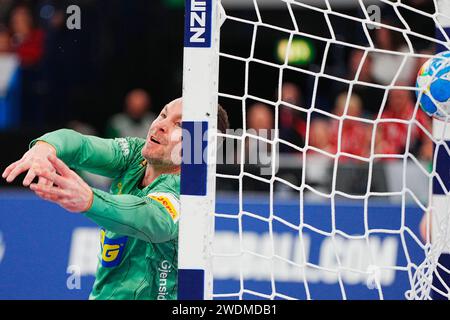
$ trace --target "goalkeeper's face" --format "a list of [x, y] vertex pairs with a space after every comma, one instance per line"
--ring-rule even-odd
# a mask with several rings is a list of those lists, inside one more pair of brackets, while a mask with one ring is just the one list
[[181, 152], [182, 130], [181, 126], [182, 116], [182, 99], [180, 98], [171, 102], [165, 106], [157, 118], [153, 122], [150, 127], [147, 135], [146, 142], [142, 150], [142, 155], [150, 164], [170, 167], [179, 166], [181, 162]]

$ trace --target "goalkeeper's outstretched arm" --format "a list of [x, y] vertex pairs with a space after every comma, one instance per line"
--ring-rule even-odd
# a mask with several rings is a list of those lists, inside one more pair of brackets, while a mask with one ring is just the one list
[[93, 201], [92, 206], [83, 214], [87, 217], [100, 226], [116, 233], [133, 237], [152, 243], [159, 243], [168, 241], [177, 237], [178, 231], [178, 225], [174, 213], [170, 213], [157, 201], [152, 199], [151, 195], [143, 198], [132, 195], [113, 195], [93, 188]]
[[73, 171], [69, 168], [59, 159], [54, 156], [50, 156], [49, 161], [57, 171], [55, 172], [37, 170], [37, 174], [52, 182], [55, 186], [43, 186], [36, 184], [30, 184], [30, 189], [38, 193], [42, 198], [56, 203], [69, 211], [82, 213], [103, 228], [123, 235], [130, 236], [149, 242], [156, 243], [165, 242], [176, 238], [178, 233], [178, 203], [171, 203], [171, 212], [159, 202], [153, 199], [152, 194], [146, 197], [140, 197], [132, 195], [113, 195], [90, 187]]
[[[131, 140], [138, 140], [138, 138], [104, 139], [93, 136], [83, 135], [75, 131], [67, 129], [62, 129], [45, 134], [41, 137], [34, 140], [30, 143], [30, 150], [25, 153], [23, 157], [6, 168], [2, 176], [9, 182], [13, 181], [19, 174], [28, 170], [28, 172], [23, 182], [24, 186], [29, 186], [36, 176], [35, 171], [45, 169], [54, 171], [47, 159], [49, 155], [55, 155], [71, 167], [75, 169], [80, 169], [112, 178], [119, 176], [126, 169], [128, 161], [128, 156], [132, 153], [129, 149], [131, 144]], [[39, 184], [52, 184], [43, 177], [39, 178]]]

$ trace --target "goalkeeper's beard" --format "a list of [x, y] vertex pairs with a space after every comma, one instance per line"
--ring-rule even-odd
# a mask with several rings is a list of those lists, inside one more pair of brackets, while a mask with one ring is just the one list
[[175, 172], [180, 170], [180, 164], [174, 163], [175, 162], [171, 160], [173, 159], [164, 159], [163, 157], [151, 156], [145, 156], [147, 157], [143, 157], [147, 160], [148, 165], [151, 165], [155, 169], [161, 172], [166, 172], [170, 173]]
[[175, 165], [172, 161], [159, 158], [160, 157], [147, 157], [147, 159], [146, 159], [148, 163], [149, 164], [156, 167], [161, 168], [173, 169], [178, 167], [180, 166]]

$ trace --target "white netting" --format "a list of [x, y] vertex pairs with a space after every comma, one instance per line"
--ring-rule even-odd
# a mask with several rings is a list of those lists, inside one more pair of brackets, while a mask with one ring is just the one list
[[[445, 266], [438, 264], [440, 253], [446, 249], [447, 218], [441, 219], [432, 245], [429, 236], [423, 241], [418, 233], [418, 220], [426, 213], [426, 229], [430, 231], [432, 205], [433, 181], [448, 195], [446, 184], [436, 172], [437, 150], [450, 155], [450, 150], [445, 141], [445, 131], [433, 138], [430, 120], [422, 115], [414, 98], [409, 116], [397, 118], [389, 105], [404, 92], [414, 93], [416, 89], [412, 80], [421, 63], [432, 56], [435, 44], [447, 47], [448, 38], [441, 24], [450, 18], [435, 10], [428, 12], [399, 1], [354, 1], [356, 9], [346, 11], [336, 6], [338, 1], [280, 1], [277, 15], [285, 19], [273, 19], [260, 7], [264, 1], [252, 0], [244, 14], [223, 1], [219, 99], [234, 119], [239, 118], [242, 130], [218, 135], [224, 138], [225, 164], [217, 168], [217, 188], [223, 202], [215, 217], [217, 229], [213, 237], [211, 260], [215, 283], [214, 298], [315, 299], [400, 298], [391, 292], [397, 278], [403, 278], [407, 286], [401, 288], [408, 299], [430, 299], [431, 289], [448, 298], [450, 290], [440, 275], [449, 273]], [[299, 41], [316, 43], [316, 60], [306, 65], [292, 63], [294, 50], [311, 50], [311, 46], [297, 48]], [[380, 29], [402, 36], [402, 45], [384, 48], [373, 38]], [[441, 41], [411, 24], [418, 16], [435, 24], [446, 40]], [[304, 102], [286, 99], [284, 84], [297, 81], [310, 89], [303, 89]], [[374, 65], [386, 65], [386, 71], [391, 77], [368, 79], [364, 73], [369, 61]], [[287, 122], [296, 127], [300, 142], [283, 133], [286, 128], [282, 123], [287, 115], [304, 122]], [[401, 152], [389, 147], [392, 127], [405, 136]], [[351, 72], [340, 72], [340, 66], [352, 58], [338, 60], [341, 52], [347, 55], [360, 57]], [[267, 53], [264, 40], [285, 40], [278, 48], [278, 61]], [[390, 10], [392, 24], [374, 20], [372, 9]], [[347, 39], [344, 31], [359, 26], [360, 39]], [[268, 159], [249, 166], [249, 160], [255, 153], [262, 156], [265, 151]], [[378, 91], [379, 102], [370, 101], [363, 94], [371, 90]], [[321, 17], [314, 26], [304, 24], [306, 15]], [[382, 171], [386, 176], [383, 181], [394, 181], [395, 187], [382, 185], [379, 181]], [[341, 97], [342, 104], [331, 102], [323, 96]], [[379, 107], [366, 113], [363, 107], [372, 103]], [[234, 280], [233, 285], [221, 286], [221, 279]], [[239, 37], [248, 38], [247, 45], [238, 45]], [[264, 117], [265, 112], [272, 115], [273, 124]], [[326, 131], [329, 135], [319, 141], [318, 135]], [[434, 153], [429, 151], [431, 141], [436, 145]], [[224, 196], [223, 186], [232, 186]], [[359, 105], [360, 112], [353, 110], [354, 104]], [[262, 129], [273, 129], [264, 135]], [[358, 101], [352, 94], [363, 96]]]

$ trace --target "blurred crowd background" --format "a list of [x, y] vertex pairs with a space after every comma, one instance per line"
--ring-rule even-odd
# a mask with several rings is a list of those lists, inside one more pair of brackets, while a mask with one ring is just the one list
[[[174, 0], [85, 0], [73, 1], [28, 0], [0, 0], [0, 142], [2, 146], [0, 161], [2, 168], [22, 155], [30, 140], [45, 132], [64, 127], [104, 137], [145, 136], [150, 123], [168, 101], [181, 95], [183, 54], [184, 1]], [[250, 61], [248, 91], [244, 93], [245, 62], [221, 56], [220, 93], [239, 96], [246, 94], [256, 98], [243, 101], [223, 97], [219, 100], [228, 112], [233, 130], [245, 127], [262, 133], [275, 128], [275, 119], [278, 119], [279, 138], [300, 148], [304, 146], [309, 128], [308, 144], [319, 150], [310, 150], [307, 156], [322, 150], [333, 155], [339, 150], [350, 155], [339, 158], [339, 187], [342, 191], [356, 194], [366, 192], [364, 182], [371, 176], [373, 191], [392, 191], [385, 165], [395, 161], [395, 157], [383, 156], [372, 167], [357, 158], [370, 156], [372, 144], [376, 154], [399, 155], [409, 151], [422, 162], [431, 162], [433, 147], [425, 132], [431, 128], [431, 120], [421, 111], [415, 112], [415, 93], [407, 90], [386, 90], [383, 85], [414, 86], [417, 72], [426, 59], [412, 58], [404, 61], [402, 56], [364, 51], [346, 46], [342, 42], [365, 46], [370, 44], [360, 23], [335, 15], [328, 20], [316, 11], [294, 6], [294, 15], [300, 30], [316, 37], [294, 36], [288, 62], [292, 69], [284, 69], [281, 77], [278, 69], [270, 66], [284, 64], [288, 33], [259, 26], [254, 48], [254, 58], [269, 64]], [[370, 37], [375, 47], [386, 51], [407, 52], [410, 44], [416, 53], [432, 54], [436, 49], [433, 42], [412, 36], [407, 39], [400, 33], [386, 28], [370, 29]], [[432, 38], [436, 36], [434, 21], [411, 10], [400, 9], [404, 22], [391, 7], [378, 1], [369, 1], [366, 6], [376, 4], [381, 10], [381, 23], [403, 29], [405, 20], [412, 31]], [[250, 55], [253, 25], [227, 20], [222, 27], [221, 52], [246, 58]], [[303, 152], [286, 143], [279, 143], [279, 173], [286, 181], [299, 185], [302, 179]], [[258, 1], [263, 21], [281, 28], [292, 29], [293, 21], [283, 1], [277, 6], [263, 4], [275, 1]], [[334, 160], [323, 161], [314, 157], [315, 170], [312, 165], [306, 182], [324, 192], [331, 189]], [[228, 15], [252, 21], [258, 18], [252, 1], [223, 0]], [[358, 1], [337, 1], [330, 1], [335, 12], [365, 18]], [[68, 30], [66, 7], [74, 4], [81, 8], [81, 30]], [[401, 2], [428, 13], [436, 12], [432, 0], [408, 0]], [[402, 122], [383, 122], [376, 127], [363, 120], [376, 118], [410, 120], [415, 116], [416, 124], [410, 127]], [[245, 182], [250, 190], [267, 190], [269, 185], [254, 180]], [[237, 166], [219, 166], [219, 172], [232, 173], [240, 170]], [[328, 46], [319, 38], [329, 38], [333, 32], [338, 42]], [[237, 190], [237, 186], [229, 181], [219, 185], [225, 190]], [[341, 116], [345, 114], [351, 118], [343, 120], [341, 132], [338, 120], [326, 114]], [[249, 171], [261, 176], [260, 164], [248, 166]], [[316, 0], [307, 2], [322, 8], [325, 1]], [[247, 154], [254, 152], [245, 140]], [[307, 112], [313, 105], [316, 110], [308, 116]], [[321, 77], [310, 75], [323, 70]], [[346, 80], [357, 80], [352, 87]], [[273, 106], [279, 104], [277, 115]]]

